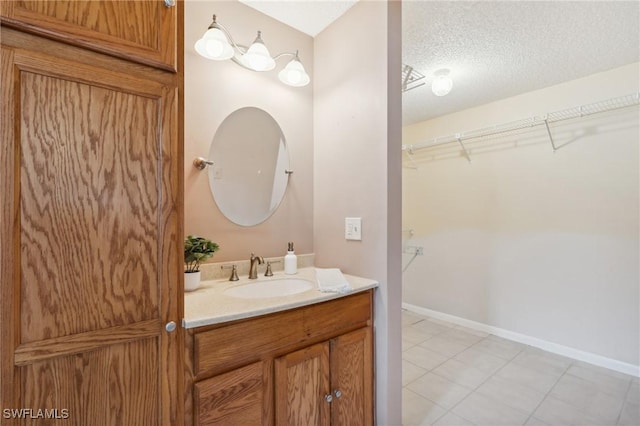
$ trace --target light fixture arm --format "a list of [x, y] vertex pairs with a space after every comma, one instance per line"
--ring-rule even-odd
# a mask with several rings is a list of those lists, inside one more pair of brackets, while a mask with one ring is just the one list
[[273, 59], [276, 60], [282, 57], [284, 57], [289, 56], [294, 57], [299, 60], [298, 53], [297, 49], [295, 53], [289, 52], [284, 52], [274, 56], [273, 55]]
[[244, 54], [247, 49], [245, 46], [241, 46], [235, 43], [230, 33], [223, 25], [218, 23], [216, 19], [215, 13], [212, 18], [212, 22], [207, 29], [213, 29], [213, 28], [221, 30], [225, 35], [229, 41], [233, 48]]
[[[212, 18], [212, 22], [207, 29], [213, 29], [213, 28], [221, 30], [225, 35], [229, 41], [232, 46], [241, 53], [244, 54], [248, 50], [247, 46], [237, 44], [228, 30], [223, 25], [218, 23], [217, 20], [215, 13]], [[290, 56], [299, 59], [299, 51], [297, 50], [294, 52], [284, 52], [277, 55], [273, 56], [273, 59], [276, 60], [282, 57]]]
[[[237, 44], [228, 30], [223, 25], [218, 23], [215, 13], [212, 17], [212, 22], [207, 29], [213, 29], [213, 28], [221, 30], [225, 35], [234, 49], [235, 49], [244, 55], [247, 52], [248, 48], [247, 46]], [[299, 60], [298, 51], [296, 49], [295, 53], [291, 52], [284, 52], [279, 54], [272, 57], [275, 60], [280, 59], [278, 58], [289, 56], [294, 57]], [[240, 63], [240, 65], [244, 65]]]

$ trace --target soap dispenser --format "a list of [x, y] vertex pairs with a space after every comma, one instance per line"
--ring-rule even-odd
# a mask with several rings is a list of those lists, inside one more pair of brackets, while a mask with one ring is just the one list
[[284, 258], [284, 270], [285, 274], [293, 275], [297, 273], [297, 257], [294, 253], [294, 249], [293, 242], [288, 242], [288, 249], [287, 254]]

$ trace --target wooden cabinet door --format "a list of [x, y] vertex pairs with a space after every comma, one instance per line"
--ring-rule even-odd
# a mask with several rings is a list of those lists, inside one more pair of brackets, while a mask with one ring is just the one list
[[331, 388], [333, 396], [331, 407], [331, 426], [345, 425], [350, 426], [368, 426], [373, 424], [372, 418], [373, 382], [371, 332], [369, 328], [363, 328], [331, 340], [330, 356], [331, 376]]
[[[0, 406], [4, 409], [66, 409], [68, 425], [175, 425], [179, 388], [179, 331], [167, 332], [164, 325], [173, 320], [180, 327], [181, 257], [179, 190], [180, 155], [177, 131], [177, 89], [134, 74], [105, 69], [88, 63], [51, 56], [68, 47], [61, 45], [47, 54], [2, 45], [0, 177], [0, 302], [1, 336]], [[27, 419], [23, 424], [49, 424]]]
[[176, 6], [167, 7], [165, 0], [139, 0], [131, 1], [109, 0], [14, 0], [0, 2], [0, 13], [2, 24], [94, 50], [171, 71], [177, 70], [178, 10], [183, 6], [176, 1]]
[[306, 426], [319, 425], [326, 426], [330, 424], [330, 403], [325, 400], [325, 396], [329, 394], [329, 342], [318, 344], [286, 355], [275, 360], [275, 389], [276, 425]]
[[194, 414], [195, 424], [199, 426], [212, 425], [220, 426], [261, 425], [271, 425], [273, 421], [272, 407], [273, 403], [271, 391], [272, 387], [270, 370], [271, 362], [261, 361], [199, 382], [194, 385]]

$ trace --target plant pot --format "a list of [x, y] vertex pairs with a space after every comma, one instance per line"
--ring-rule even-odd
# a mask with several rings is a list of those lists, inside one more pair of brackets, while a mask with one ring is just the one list
[[200, 286], [201, 276], [201, 271], [195, 272], [184, 272], [184, 291], [191, 291], [195, 290]]

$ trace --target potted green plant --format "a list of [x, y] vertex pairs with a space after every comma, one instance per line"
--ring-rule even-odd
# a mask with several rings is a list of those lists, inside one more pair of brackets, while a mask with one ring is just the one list
[[185, 274], [184, 287], [185, 291], [191, 291], [197, 289], [200, 284], [200, 266], [201, 262], [208, 258], [212, 257], [215, 252], [219, 250], [219, 245], [203, 237], [189, 235], [185, 238], [184, 247], [184, 252]]

